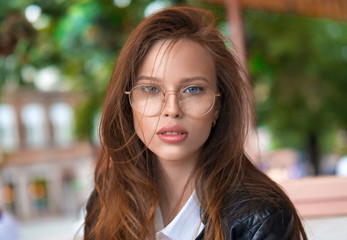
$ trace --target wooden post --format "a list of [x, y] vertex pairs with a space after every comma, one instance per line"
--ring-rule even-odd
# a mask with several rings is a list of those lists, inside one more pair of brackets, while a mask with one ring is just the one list
[[[250, 81], [248, 70], [248, 64], [246, 44], [244, 26], [242, 10], [240, 6], [239, 0], [224, 0], [226, 11], [226, 15], [228, 23], [229, 33], [232, 44], [233, 50], [239, 61], [242, 68], [242, 70], [240, 73], [244, 81]], [[249, 130], [245, 144], [245, 150], [255, 164], [258, 165], [262, 154], [260, 151], [256, 126], [253, 126], [253, 123], [249, 121]], [[253, 113], [250, 108], [249, 114], [252, 115]], [[250, 121], [251, 121], [252, 117], [250, 115]]]
[[233, 48], [240, 61], [241, 65], [246, 72], [247, 74], [247, 65], [248, 67], [247, 54], [245, 40], [244, 25], [243, 20], [242, 11], [240, 7], [239, 0], [224, 0], [225, 4], [229, 31], [230, 38], [232, 42], [233, 46]]

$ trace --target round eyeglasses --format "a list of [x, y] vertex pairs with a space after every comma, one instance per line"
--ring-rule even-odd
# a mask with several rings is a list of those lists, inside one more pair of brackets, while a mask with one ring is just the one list
[[133, 110], [146, 116], [155, 116], [160, 114], [166, 104], [166, 100], [165, 96], [169, 93], [173, 93], [177, 94], [178, 104], [181, 110], [185, 113], [192, 116], [203, 116], [209, 113], [213, 108], [215, 103], [216, 97], [222, 96], [213, 92], [210, 88], [201, 86], [193, 85], [188, 86], [183, 88], [179, 91], [165, 91], [160, 87], [155, 85], [145, 84], [142, 85], [138, 85], [134, 87], [129, 91], [124, 93], [129, 95], [129, 100]]

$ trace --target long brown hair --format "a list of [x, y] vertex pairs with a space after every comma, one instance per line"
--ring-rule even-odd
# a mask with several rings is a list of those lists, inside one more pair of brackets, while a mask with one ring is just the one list
[[[155, 239], [154, 220], [155, 211], [159, 200], [159, 196], [156, 171], [158, 170], [154, 154], [149, 151], [135, 134], [132, 111], [127, 97], [124, 93], [132, 88], [136, 78], [138, 69], [149, 49], [158, 41], [169, 40], [190, 39], [205, 47], [214, 61], [217, 74], [217, 87], [221, 94], [219, 116], [217, 123], [212, 129], [194, 171], [194, 179], [196, 179], [196, 191], [204, 211], [203, 216], [205, 224], [205, 239], [224, 239], [222, 218], [223, 212], [228, 205], [237, 205], [238, 201], [230, 201], [230, 196], [241, 191], [248, 192], [253, 199], [255, 205], [266, 202], [275, 206], [286, 205], [293, 211], [295, 228], [293, 235], [295, 239], [306, 238], [302, 225], [293, 205], [280, 188], [264, 174], [255, 167], [245, 153], [244, 146], [249, 127], [253, 125], [253, 102], [250, 85], [242, 73], [236, 59], [226, 46], [226, 40], [214, 26], [214, 17], [209, 11], [191, 7], [171, 7], [158, 12], [143, 20], [129, 36], [118, 57], [107, 92], [100, 126], [101, 152], [97, 162], [95, 173], [95, 189], [90, 198], [87, 207], [87, 216], [85, 222], [85, 239]], [[235, 214], [243, 214], [242, 210]]]

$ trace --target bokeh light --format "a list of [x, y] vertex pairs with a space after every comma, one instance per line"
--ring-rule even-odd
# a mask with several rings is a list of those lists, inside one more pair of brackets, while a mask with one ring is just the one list
[[0, 190], [0, 198], [1, 202], [6, 203], [10, 203], [14, 202], [15, 198], [15, 195], [13, 190], [12, 187], [7, 185], [8, 186], [3, 186]]
[[33, 199], [39, 199], [43, 198], [46, 194], [46, 192], [44, 186], [40, 183], [38, 182], [34, 182], [29, 185], [27, 191], [28, 191], [28, 195]]
[[157, 0], [155, 1], [150, 3], [146, 8], [144, 13], [145, 17], [147, 17], [155, 12], [160, 10], [166, 7], [168, 7], [172, 4], [168, 1], [162, 0]]
[[60, 69], [58, 67], [54, 66], [48, 66], [48, 67], [41, 69], [37, 72], [37, 74], [34, 79], [34, 83], [37, 88], [43, 91], [49, 91], [55, 89], [58, 85], [61, 75]]
[[41, 10], [42, 11], [40, 6], [33, 4], [31, 5], [29, 5], [25, 10], [25, 15], [28, 21], [32, 23], [36, 22], [39, 18], [41, 14]]
[[124, 8], [129, 6], [131, 2], [131, 0], [114, 0], [113, 3], [114, 1], [114, 5], [120, 8]]

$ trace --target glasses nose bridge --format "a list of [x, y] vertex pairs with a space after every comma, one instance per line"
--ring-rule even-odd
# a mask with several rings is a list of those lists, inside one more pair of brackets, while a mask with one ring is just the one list
[[170, 90], [166, 90], [168, 91], [163, 91], [164, 95], [164, 102], [167, 103], [167, 97], [171, 94], [175, 94], [177, 98], [176, 100], [177, 104], [180, 100], [180, 91]]
[[173, 94], [176, 96], [174, 100], [174, 104], [178, 107], [178, 110], [179, 108], [181, 112], [182, 110], [180, 104], [180, 89], [179, 91], [173, 90], [166, 90], [168, 91], [163, 91], [164, 98], [162, 104], [163, 109], [165, 109], [166, 108], [168, 103], [169, 103], [169, 97], [172, 93]]
[[178, 95], [180, 92], [181, 91], [171, 90], [162, 91], [164, 92], [164, 95], [168, 94], [172, 93], [170, 94], [174, 93]]

